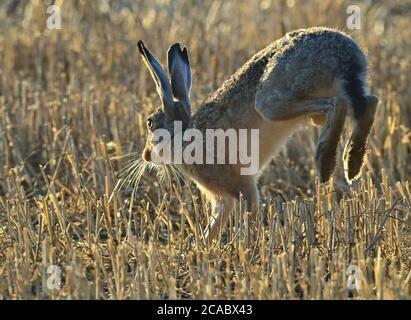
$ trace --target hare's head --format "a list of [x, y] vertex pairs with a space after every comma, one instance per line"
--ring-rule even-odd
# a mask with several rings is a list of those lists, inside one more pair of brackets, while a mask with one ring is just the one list
[[171, 46], [168, 51], [168, 66], [169, 76], [155, 57], [145, 46], [143, 42], [139, 40], [138, 47], [143, 59], [149, 70], [152, 77], [156, 84], [157, 92], [161, 100], [161, 107], [155, 112], [146, 118], [146, 124], [149, 132], [145, 147], [142, 156], [145, 161], [151, 161], [151, 153], [156, 143], [154, 136], [155, 129], [164, 129], [169, 131], [172, 138], [174, 133], [174, 125], [175, 121], [181, 121], [183, 131], [188, 127], [191, 119], [191, 112], [190, 93], [192, 80], [191, 79], [191, 70], [187, 50], [184, 46], [183, 50], [178, 43]]

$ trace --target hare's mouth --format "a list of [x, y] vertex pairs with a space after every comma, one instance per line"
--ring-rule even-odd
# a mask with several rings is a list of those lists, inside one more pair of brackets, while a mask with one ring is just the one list
[[145, 148], [142, 153], [142, 159], [147, 162], [151, 162], [151, 149], [149, 148]]

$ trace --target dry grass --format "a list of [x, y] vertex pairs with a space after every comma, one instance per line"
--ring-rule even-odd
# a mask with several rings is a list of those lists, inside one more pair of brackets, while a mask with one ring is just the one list
[[[188, 1], [113, 1], [109, 12], [103, 1], [56, 1], [62, 5], [63, 30], [46, 29], [46, 1], [31, 1], [13, 8], [11, 0], [0, 4], [0, 299], [151, 299], [155, 298], [328, 299], [407, 299], [411, 292], [411, 116], [410, 19], [411, 3], [407, 1], [370, 1], [362, 4], [362, 29], [351, 32], [368, 54], [372, 71], [371, 90], [382, 99], [371, 137], [368, 156], [361, 179], [352, 186], [345, 185], [340, 169], [333, 183], [317, 185], [314, 157], [318, 131], [312, 127], [296, 135], [279, 157], [272, 162], [260, 182], [263, 205], [257, 230], [247, 230], [248, 216], [240, 210], [232, 216], [222, 242], [214, 247], [205, 246], [198, 240], [207, 221], [208, 208], [192, 184], [172, 191], [159, 184], [156, 175], [144, 175], [133, 201], [128, 187], [113, 192], [119, 170], [129, 161], [137, 158], [144, 142], [143, 119], [158, 102], [152, 82], [136, 50], [136, 43], [141, 37], [164, 62], [166, 48], [176, 40], [189, 46], [194, 77], [193, 100], [195, 107], [251, 55], [287, 31], [304, 26], [325, 25], [344, 29], [349, 1]], [[62, 271], [61, 289], [47, 290], [47, 268], [56, 264]], [[348, 290], [346, 268], [350, 264], [360, 267], [361, 289]], [[250, 232], [259, 232], [259, 243], [251, 241]]]

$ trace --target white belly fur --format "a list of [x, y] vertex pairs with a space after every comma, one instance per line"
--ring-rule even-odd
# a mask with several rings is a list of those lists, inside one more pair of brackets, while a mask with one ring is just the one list
[[273, 157], [287, 141], [289, 137], [290, 137], [307, 122], [307, 117], [300, 117], [300, 118], [282, 121], [264, 121], [263, 125], [260, 128], [259, 160], [260, 166], [260, 172], [269, 162]]

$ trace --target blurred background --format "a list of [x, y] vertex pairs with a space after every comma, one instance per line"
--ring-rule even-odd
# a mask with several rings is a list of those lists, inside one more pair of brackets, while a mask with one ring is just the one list
[[[4, 176], [10, 168], [25, 163], [26, 183], [33, 185], [32, 177], [38, 174], [38, 164], [45, 165], [57, 157], [63, 147], [65, 134], [58, 134], [64, 128], [70, 128], [86, 175], [94, 162], [103, 156], [99, 140], [103, 137], [109, 145], [110, 155], [119, 157], [131, 151], [141, 151], [144, 140], [143, 116], [160, 104], [151, 79], [136, 49], [137, 40], [142, 39], [164, 64], [168, 46], [177, 41], [188, 47], [193, 71], [193, 84], [192, 97], [194, 109], [231, 74], [259, 50], [291, 30], [312, 26], [328, 26], [347, 31], [360, 43], [369, 58], [371, 91], [382, 99], [371, 139], [367, 168], [377, 178], [382, 168], [387, 171], [392, 182], [405, 179], [411, 170], [410, 147], [410, 71], [411, 1], [363, 1], [357, 4], [361, 10], [361, 25], [359, 30], [347, 30], [348, 8], [352, 1], [268, 0], [238, 1], [155, 0], [145, 1], [80, 1], [29, 1], [9, 0], [0, 4], [0, 87], [1, 105], [0, 174]], [[297, 135], [286, 151], [286, 156], [279, 159], [266, 176], [269, 182], [274, 179], [288, 181], [288, 185], [308, 189], [314, 170], [314, 154], [317, 130], [310, 127], [310, 133]], [[59, 6], [61, 15], [61, 29], [47, 29], [47, 19], [52, 15], [47, 13], [47, 7], [53, 4]], [[96, 163], [95, 179], [102, 180], [106, 172]]]
[[[375, 262], [364, 258], [366, 254], [385, 258], [388, 266], [411, 266], [411, 211], [410, 207], [411, 137], [411, 0], [369, 0], [357, 2], [341, 0], [251, 0], [247, 1], [195, 0], [65, 0], [47, 1], [1, 0], [0, 9], [0, 298], [60, 297], [95, 298], [229, 297], [246, 298], [295, 298], [294, 282], [298, 277], [300, 293], [309, 298], [346, 298], [344, 265], [351, 257], [351, 250], [356, 242], [365, 246], [356, 251], [364, 269]], [[266, 170], [259, 183], [263, 203], [268, 207], [275, 202], [281, 202], [266, 213], [271, 218], [281, 216], [277, 208], [283, 208], [293, 222], [289, 225], [271, 224], [265, 230], [268, 262], [250, 266], [239, 244], [209, 251], [193, 250], [191, 245], [196, 225], [189, 230], [181, 214], [183, 206], [175, 198], [170, 206], [163, 207], [164, 194], [155, 175], [145, 175], [134, 199], [135, 206], [130, 206], [130, 193], [113, 193], [119, 170], [129, 162], [138, 158], [145, 142], [145, 116], [160, 104], [154, 85], [135, 46], [140, 38], [165, 65], [167, 48], [177, 41], [189, 48], [193, 77], [193, 111], [230, 75], [254, 54], [289, 31], [309, 26], [327, 26], [346, 31], [360, 44], [368, 57], [371, 92], [380, 97], [379, 110], [369, 140], [369, 150], [361, 179], [350, 188], [343, 179], [341, 162], [335, 177], [335, 188], [340, 192], [335, 200], [322, 195], [334, 194], [334, 188], [323, 190], [316, 184], [315, 151], [319, 128], [309, 127], [294, 136], [288, 145]], [[44, 268], [51, 262], [60, 265], [67, 277], [64, 291], [44, 294]], [[385, 285], [388, 291], [378, 297], [403, 297], [411, 276], [395, 273]], [[185, 189], [181, 196], [192, 218], [200, 210], [203, 228], [206, 209], [194, 206], [202, 203], [195, 188]], [[360, 29], [347, 29], [347, 7], [357, 4], [361, 13]], [[46, 11], [51, 4], [59, 7], [61, 16], [61, 29], [48, 29], [47, 22], [53, 14]], [[231, 284], [216, 276], [226, 268], [234, 273]], [[309, 264], [314, 263], [321, 270], [316, 276], [300, 275], [305, 270], [317, 270]], [[372, 283], [362, 297], [377, 297]], [[347, 141], [351, 126], [348, 122], [342, 141]], [[304, 220], [300, 212], [309, 212], [314, 220]], [[329, 256], [340, 267], [327, 266]], [[313, 243], [318, 243], [318, 251], [310, 256]], [[107, 200], [113, 194], [118, 201], [114, 205]], [[346, 214], [357, 219], [350, 225]], [[169, 230], [180, 230], [171, 239]]]

